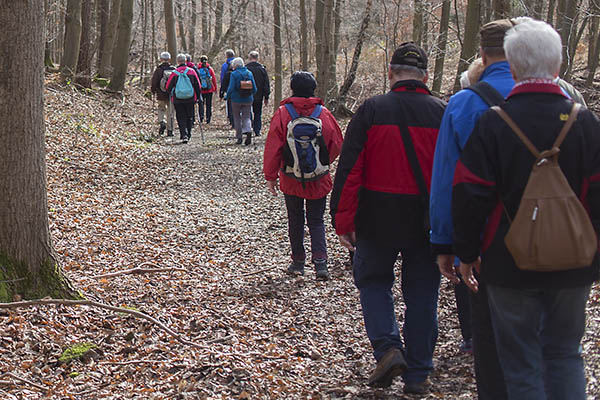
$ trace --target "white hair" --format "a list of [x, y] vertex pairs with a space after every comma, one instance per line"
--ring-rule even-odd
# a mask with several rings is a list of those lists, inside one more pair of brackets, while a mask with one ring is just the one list
[[165, 60], [167, 61], [171, 59], [171, 56], [169, 52], [165, 51], [160, 54], [160, 58], [161, 60]]
[[259, 55], [258, 51], [253, 51], [255, 50], [251, 51], [250, 50], [248, 57], [253, 60], [258, 60], [259, 56]]
[[225, 54], [227, 58], [234, 57], [235, 55], [235, 53], [233, 49], [227, 49], [225, 52]]
[[553, 79], [559, 71], [562, 60], [562, 48], [561, 39], [558, 33], [548, 24], [542, 21], [530, 20], [519, 23], [507, 31], [504, 41], [504, 50], [508, 61], [517, 79], [520, 80], [531, 78]]
[[186, 55], [182, 53], [181, 53], [177, 55], [176, 60], [177, 63], [181, 64], [186, 62]]
[[191, 55], [186, 53], [185, 55], [186, 59], [187, 62], [191, 62], [192, 61], [192, 57]]
[[232, 69], [236, 69], [244, 66], [244, 61], [241, 57], [237, 57], [232, 60], [230, 64], [231, 64]]
[[468, 75], [468, 71], [463, 71], [460, 76], [460, 85], [461, 89], [463, 89], [470, 86], [471, 84]]

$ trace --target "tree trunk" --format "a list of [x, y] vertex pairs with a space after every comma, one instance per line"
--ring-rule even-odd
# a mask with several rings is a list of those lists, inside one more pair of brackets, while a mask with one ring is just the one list
[[173, 0], [164, 0], [164, 4], [165, 24], [167, 40], [168, 51], [170, 52], [172, 59], [173, 63], [177, 54], [177, 42], [175, 24], [175, 20], [173, 4]]
[[209, 47], [210, 38], [208, 33], [209, 31], [208, 27], [209, 13], [209, 8], [206, 0], [201, 0], [201, 22], [202, 26], [201, 30], [202, 40], [202, 54], [206, 53]]
[[129, 49], [131, 38], [131, 34], [133, 15], [133, 8], [134, 0], [122, 0], [120, 12], [119, 23], [115, 50], [113, 56], [117, 60], [108, 89], [109, 91], [118, 92], [123, 91], [128, 67], [129, 53]]
[[91, 31], [92, 11], [93, 7], [92, 0], [83, 0], [82, 5], [81, 18], [82, 26], [79, 53], [77, 67], [77, 73], [76, 82], [82, 86], [87, 88], [91, 88]]
[[548, 11], [547, 19], [546, 22], [556, 28], [556, 26], [554, 23], [554, 13], [556, 6], [556, 0], [549, 0]]
[[332, 26], [333, 18], [333, 0], [315, 0], [316, 5], [315, 10], [315, 21], [314, 25], [315, 31], [315, 56], [317, 64], [317, 91], [316, 95], [321, 98], [326, 104], [330, 97], [330, 91], [332, 88], [332, 78], [330, 75], [330, 70], [329, 61], [331, 60], [332, 44], [331, 30], [328, 28]]
[[328, 61], [329, 67], [329, 72], [328, 74], [331, 88], [328, 92], [328, 98], [334, 99], [338, 96], [337, 71], [337, 56], [339, 51], [340, 33], [342, 19], [341, 15], [344, 4], [344, 0], [336, 0], [333, 10], [332, 18], [334, 22], [334, 29], [331, 41], [331, 48]]
[[145, 77], [146, 64], [147, 42], [148, 20], [148, 2], [153, 0], [141, 0], [141, 13], [143, 21], [142, 22], [142, 51], [140, 59], [140, 69], [139, 73], [140, 77], [139, 86], [142, 87], [146, 86]]
[[187, 46], [184, 25], [184, 14], [180, 2], [177, 2], [177, 17], [179, 32], [179, 36], [182, 49], [183, 52], [188, 52], [189, 50]]
[[509, 18], [511, 15], [511, 0], [492, 0], [493, 14], [493, 19], [498, 19]]
[[281, 0], [273, 0], [274, 36], [275, 58], [274, 72], [275, 76], [274, 87], [274, 100], [273, 98], [274, 109], [277, 110], [282, 99], [282, 54], [281, 31], [281, 19], [280, 15], [281, 7]]
[[195, 38], [196, 33], [197, 13], [197, 4], [196, 0], [190, 0], [191, 14], [191, 24], [189, 28], [189, 52], [192, 56], [195, 60], [196, 43]]
[[334, 114], [338, 117], [351, 116], [352, 111], [348, 109], [345, 103], [348, 94], [355, 80], [363, 45], [365, 40], [367, 30], [369, 25], [373, 0], [367, 0], [367, 3], [364, 16], [359, 31], [353, 55], [350, 69], [341, 87], [337, 98], [335, 102]]
[[102, 53], [101, 62], [98, 74], [99, 77], [106, 78], [110, 77], [112, 72], [112, 57], [115, 41], [120, 10], [121, 0], [112, 0], [106, 38], [103, 48], [101, 50]]
[[308, 69], [308, 24], [307, 20], [305, 0], [299, 0], [300, 14], [300, 57], [301, 69], [305, 71]]
[[216, 4], [215, 21], [215, 29], [214, 42], [219, 42], [223, 33], [223, 18], [224, 4], [223, 0], [217, 0]]
[[49, 296], [55, 298], [76, 298], [77, 294], [63, 273], [55, 257], [49, 232], [46, 187], [45, 145], [43, 72], [44, 50], [44, 6], [37, 0], [27, 0], [15, 1], [1, 0], [0, 25], [6, 30], [0, 39], [0, 54], [20, 54], [20, 57], [5, 57], [0, 66], [0, 73], [8, 77], [12, 71], [19, 71], [19, 79], [4, 79], [0, 89], [0, 117], [4, 123], [0, 135], [5, 145], [0, 148], [0, 237], [0, 302], [11, 302], [18, 296], [27, 299], [37, 299]]
[[435, 58], [434, 77], [432, 91], [439, 95], [440, 93], [442, 82], [444, 65], [448, 34], [450, 11], [450, 0], [444, 0], [442, 4], [442, 13], [441, 17], [436, 59]]
[[[590, 89], [594, 88], [593, 84], [599, 58], [599, 48], [598, 44], [600, 39], [600, 0], [590, 0], [590, 12], [591, 16], [589, 45], [588, 50], [588, 74], [586, 80], [586, 87]], [[588, 95], [586, 100], [588, 100], [590, 91], [587, 91]]]
[[[569, 70], [572, 65], [572, 55], [574, 55], [574, 50], [577, 43], [577, 36], [576, 34], [577, 30], [576, 17], [578, 4], [578, 0], [564, 0], [564, 8], [559, 10], [560, 29], [559, 30], [563, 46], [563, 60], [560, 71], [560, 75], [563, 76], [567, 70]], [[559, 22], [557, 19], [557, 27]]]
[[79, 53], [82, 26], [81, 25], [81, 18], [82, 0], [68, 0], [67, 5], [65, 27], [65, 35], [63, 57], [61, 67], [61, 72], [66, 76], [72, 76], [75, 74]]
[[421, 46], [423, 38], [423, 0], [414, 0], [413, 5], [414, 9], [413, 18], [413, 24], [412, 39], [417, 45]]
[[102, 58], [105, 57], [105, 53], [103, 51], [107, 38], [108, 32], [109, 12], [110, 8], [110, 0], [97, 0], [97, 11], [96, 9], [97, 17], [97, 21], [99, 33], [97, 47], [98, 45], [98, 54], [97, 58], [96, 68], [99, 72], [102, 64]]
[[467, 11], [465, 25], [465, 30], [461, 52], [454, 85], [454, 92], [460, 90], [460, 74], [467, 69], [469, 64], [472, 62], [474, 57], [477, 53], [477, 38], [479, 26], [479, 0], [468, 0], [467, 7]]

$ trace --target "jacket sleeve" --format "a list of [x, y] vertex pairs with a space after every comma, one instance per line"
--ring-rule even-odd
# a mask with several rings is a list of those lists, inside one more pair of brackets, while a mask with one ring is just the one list
[[335, 177], [330, 203], [330, 211], [334, 228], [338, 234], [347, 234], [355, 231], [354, 221], [358, 205], [358, 194], [363, 182], [364, 162], [364, 149], [368, 138], [367, 134], [372, 124], [373, 114], [368, 99], [357, 111], [347, 128]]
[[263, 66], [262, 70], [264, 75], [263, 92], [263, 94], [264, 98], [268, 100], [271, 91], [270, 86], [270, 82], [268, 74], [265, 67]]
[[252, 72], [249, 71], [253, 86], [252, 95], [256, 94], [258, 89], [257, 88], [256, 82], [252, 73]]
[[151, 81], [151, 92], [153, 93], [157, 93], [159, 89], [160, 85], [160, 80], [162, 79], [163, 71], [161, 68], [157, 68], [154, 72]]
[[274, 181], [278, 179], [280, 166], [282, 161], [282, 149], [285, 139], [285, 133], [282, 120], [282, 107], [280, 107], [275, 113], [271, 121], [265, 145], [263, 161], [263, 170], [264, 176], [267, 181]]
[[177, 82], [179, 72], [175, 70], [173, 70], [173, 71], [170, 75], [166, 85], [167, 93], [170, 93], [173, 89], [175, 86]]
[[232, 71], [229, 77], [228, 86], [226, 90], [227, 95], [227, 99], [231, 99], [231, 97], [237, 85], [236, 83], [237, 79], [237, 75], [234, 74]]
[[201, 88], [199, 77], [194, 70], [190, 70], [190, 75], [191, 75], [190, 79], [192, 83], [194, 89], [195, 95], [195, 99], [200, 102], [202, 101]]
[[220, 72], [220, 81], [222, 85], [227, 70], [229, 66], [230, 65], [226, 62], [222, 64]]
[[585, 152], [587, 155], [588, 164], [585, 168], [587, 177], [584, 180], [582, 194], [584, 205], [588, 210], [592, 224], [598, 237], [600, 233], [600, 137], [597, 132], [600, 132], [600, 123], [596, 117], [590, 112], [586, 110], [581, 110], [578, 118], [582, 119], [587, 135], [585, 142]]
[[212, 67], [210, 67], [209, 70], [211, 76], [212, 82], [212, 88], [210, 92], [212, 93], [217, 91], [216, 75]]
[[[464, 262], [471, 263], [479, 257], [481, 250], [482, 236], [488, 217], [498, 202], [494, 161], [493, 140], [485, 136], [491, 129], [495, 115], [489, 115], [494, 111], [490, 111], [477, 122], [456, 166], [454, 177], [452, 196], [453, 242], [454, 253]], [[500, 121], [495, 120], [495, 125], [499, 125]]]

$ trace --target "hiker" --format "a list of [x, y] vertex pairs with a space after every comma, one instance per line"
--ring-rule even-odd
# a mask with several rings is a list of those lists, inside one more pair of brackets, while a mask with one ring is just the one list
[[[220, 97], [223, 101], [224, 96], [228, 89], [229, 85], [230, 75], [233, 70], [231, 67], [231, 62], [235, 57], [235, 53], [232, 49], [228, 49], [225, 51], [226, 61], [221, 65], [220, 76]], [[227, 117], [232, 129], [234, 129], [234, 121], [231, 104], [231, 100], [227, 98], [226, 101], [226, 105]]]
[[262, 64], [258, 63], [259, 53], [256, 51], [251, 51], [248, 56], [249, 62], [245, 65], [253, 74], [257, 87], [257, 91], [254, 97], [252, 108], [252, 125], [255, 136], [261, 136], [262, 120], [262, 111], [263, 101], [265, 106], [268, 104], [270, 92], [270, 82], [269, 77], [265, 68]]
[[[167, 136], [173, 136], [173, 107], [169, 98], [169, 94], [166, 90], [166, 83], [168, 79], [168, 74], [175, 69], [170, 63], [171, 56], [170, 53], [165, 51], [160, 54], [160, 59], [161, 63], [154, 71], [151, 81], [151, 93], [156, 94], [157, 104], [157, 115], [159, 126], [159, 136], [163, 134], [166, 128], [167, 132]], [[164, 71], [170, 71], [166, 73], [166, 75]], [[161, 81], [163, 82], [161, 88]]]
[[244, 66], [244, 62], [242, 58], [238, 57], [233, 59], [231, 62], [232, 71], [227, 92], [227, 98], [231, 103], [231, 109], [234, 120], [234, 125], [236, 132], [237, 144], [241, 144], [243, 135], [247, 136], [244, 145], [250, 145], [252, 136], [251, 115], [251, 108], [253, 100], [253, 96], [257, 90], [255, 81], [252, 73]]
[[208, 62], [208, 58], [205, 54], [200, 57], [200, 62], [197, 66], [200, 82], [203, 101], [204, 106], [199, 106], [199, 115], [201, 124], [204, 120], [205, 115], [206, 117], [206, 123], [209, 124], [212, 116], [212, 98], [217, 89], [215, 72]]
[[176, 58], [178, 65], [175, 71], [171, 74], [167, 83], [167, 92], [173, 93], [172, 99], [175, 109], [180, 132], [180, 138], [184, 144], [190, 140], [194, 117], [194, 103], [202, 101], [200, 85], [198, 78], [195, 71], [186, 65], [186, 58], [185, 54], [179, 54]]
[[479, 57], [472, 62], [469, 66], [467, 71], [462, 72], [460, 78], [460, 82], [461, 90], [469, 86], [478, 82], [485, 68], [483, 64], [483, 60]]
[[[327, 250], [324, 221], [327, 194], [331, 191], [332, 181], [328, 167], [339, 155], [343, 139], [339, 125], [331, 113], [323, 104], [322, 99], [313, 96], [317, 84], [313, 74], [305, 71], [296, 71], [290, 78], [292, 96], [283, 100], [272, 118], [265, 144], [263, 168], [267, 189], [276, 196], [278, 186], [284, 195], [288, 219], [288, 231], [291, 248], [291, 257], [292, 261], [287, 270], [290, 275], [304, 275], [306, 256], [304, 245], [305, 213], [311, 242], [311, 260], [314, 266], [317, 279], [322, 280], [330, 279], [327, 264]], [[294, 173], [294, 166], [299, 167], [297, 149], [289, 146], [289, 138], [294, 142], [294, 131], [288, 132], [288, 124], [293, 120], [292, 113], [299, 117], [313, 116], [312, 122], [322, 126], [320, 132], [323, 140], [319, 142], [315, 125], [309, 123], [295, 125], [299, 128], [312, 129], [313, 133], [310, 148], [314, 150], [310, 163], [323, 167], [312, 180], [305, 181]], [[320, 161], [328, 162], [326, 168]], [[297, 122], [305, 121], [297, 117]]]
[[[582, 107], [578, 110], [555, 82], [562, 60], [561, 38], [551, 26], [542, 21], [528, 21], [517, 24], [507, 32], [504, 41], [504, 51], [516, 82], [506, 101], [500, 107], [539, 151], [558, 147], [537, 160], [517, 134], [495, 110], [488, 111], [480, 117], [463, 149], [455, 172], [452, 202], [453, 248], [461, 261], [460, 270], [467, 285], [480, 293], [485, 282], [498, 354], [510, 400], [533, 399], [586, 399], [584, 367], [581, 352], [581, 339], [585, 331], [585, 308], [592, 282], [598, 279], [597, 235], [600, 229], [600, 124], [591, 112]], [[590, 239], [596, 249], [591, 252], [592, 265], [573, 264], [570, 270], [555, 272], [522, 271], [524, 264], [517, 265], [515, 255], [505, 243], [509, 238], [511, 224], [515, 222], [527, 182], [533, 167], [552, 168], [552, 154], [557, 154], [559, 166], [575, 195], [586, 207], [593, 223], [592, 234], [577, 238], [571, 236], [572, 231], [558, 226], [544, 229], [546, 234], [555, 229], [560, 233], [560, 242]], [[525, 222], [544, 220], [544, 206], [525, 215]], [[570, 119], [571, 111], [576, 119], [561, 143], [556, 143], [559, 133]], [[473, 275], [473, 270], [481, 271], [479, 276]], [[559, 215], [550, 215], [554, 222]], [[580, 205], [583, 215], [587, 217], [585, 210]]]
[[[455, 168], [461, 152], [479, 118], [490, 106], [504, 101], [514, 84], [510, 69], [502, 47], [505, 33], [513, 26], [513, 21], [505, 19], [488, 22], [480, 30], [481, 45], [480, 50], [484, 70], [477, 82], [470, 82], [471, 86], [456, 93], [450, 99], [443, 118], [436, 146], [433, 168], [430, 203], [431, 243], [441, 273], [456, 284], [460, 284], [460, 280], [456, 274], [452, 235], [452, 185]], [[507, 398], [505, 385], [496, 350], [489, 312], [486, 289], [482, 282], [478, 293], [469, 293], [471, 308], [471, 330], [475, 372], [479, 400], [502, 400]]]
[[[388, 71], [391, 90], [386, 94], [367, 99], [358, 109], [347, 129], [334, 183], [330, 206], [334, 227], [342, 245], [355, 252], [353, 267], [354, 282], [359, 291], [365, 326], [377, 365], [368, 380], [368, 385], [374, 387], [389, 387], [396, 376], [403, 375], [405, 393], [424, 394], [429, 392], [429, 375], [433, 369], [433, 354], [438, 332], [437, 307], [440, 273], [430, 252], [426, 222], [429, 185], [435, 142], [446, 103], [432, 95], [426, 84], [428, 79], [427, 57], [423, 49], [411, 42], [406, 42], [394, 51]], [[403, 331], [404, 341], [403, 345], [394, 308], [392, 289], [394, 281], [394, 268], [399, 252], [402, 256], [401, 286], [406, 307]]]

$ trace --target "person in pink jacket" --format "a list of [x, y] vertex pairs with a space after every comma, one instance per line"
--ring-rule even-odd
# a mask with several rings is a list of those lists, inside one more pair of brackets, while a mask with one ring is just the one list
[[[206, 123], [209, 124], [212, 116], [212, 99], [213, 95], [217, 90], [216, 76], [214, 70], [208, 62], [208, 58], [205, 54], [200, 57], [200, 62], [197, 66], [197, 68], [201, 85], [201, 90], [204, 106], [199, 108], [200, 123], [204, 121], [204, 117], [206, 116]], [[206, 110], [206, 114], [204, 110], [205, 106]]]
[[272, 118], [265, 146], [263, 168], [267, 189], [276, 196], [279, 188], [284, 194], [288, 217], [288, 230], [291, 247], [291, 255], [292, 261], [287, 270], [292, 275], [304, 275], [306, 255], [303, 243], [306, 207], [306, 222], [308, 226], [311, 240], [311, 253], [317, 279], [324, 280], [330, 279], [327, 264], [327, 251], [325, 235], [324, 216], [327, 195], [332, 189], [332, 181], [329, 171], [317, 179], [304, 181], [283, 172], [286, 165], [284, 154], [289, 148], [287, 142], [288, 124], [293, 119], [289, 110], [290, 104], [299, 116], [309, 116], [317, 112], [322, 125], [321, 131], [330, 164], [337, 158], [341, 150], [343, 138], [339, 125], [331, 113], [323, 104], [322, 99], [313, 96], [317, 82], [311, 73], [299, 70], [292, 75], [290, 81], [292, 96], [282, 101], [280, 106]]

